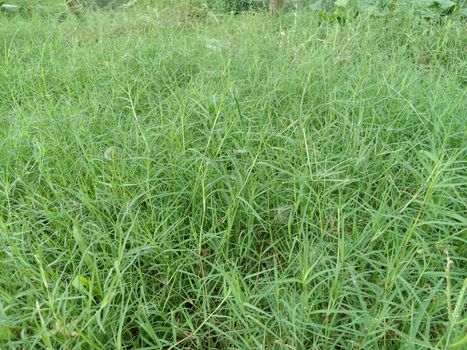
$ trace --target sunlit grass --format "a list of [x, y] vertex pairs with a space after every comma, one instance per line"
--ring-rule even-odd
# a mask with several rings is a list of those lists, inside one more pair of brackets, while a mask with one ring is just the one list
[[436, 349], [465, 347], [466, 239], [466, 23], [449, 20], [436, 24], [400, 14], [383, 18], [357, 18], [342, 25], [305, 13], [273, 19], [264, 14], [232, 16], [180, 5], [172, 9], [162, 6], [151, 9], [133, 8], [115, 13], [89, 14], [59, 22], [56, 16], [0, 16], [0, 347], [7, 349], [161, 349]]

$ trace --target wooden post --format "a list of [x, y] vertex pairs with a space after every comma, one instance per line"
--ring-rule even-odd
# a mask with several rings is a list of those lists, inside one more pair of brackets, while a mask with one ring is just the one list
[[270, 0], [270, 4], [271, 10], [272, 15], [277, 16], [282, 9], [284, 5], [284, 0]]

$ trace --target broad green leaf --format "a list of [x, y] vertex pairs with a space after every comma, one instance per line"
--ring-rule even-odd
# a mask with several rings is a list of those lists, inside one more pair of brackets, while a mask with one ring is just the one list
[[459, 350], [463, 346], [467, 344], [467, 335], [464, 336], [464, 337], [459, 340], [455, 341], [453, 344], [449, 345], [449, 348], [459, 348]]
[[343, 8], [347, 7], [350, 3], [350, 0], [338, 0], [335, 2], [335, 6], [339, 7], [343, 7]]
[[456, 4], [456, 3], [452, 1], [448, 0], [435, 0], [434, 2], [437, 6], [439, 8], [442, 10], [448, 10], [457, 5]]
[[74, 287], [78, 290], [83, 293], [87, 293], [91, 284], [91, 282], [85, 277], [81, 275], [79, 275], [75, 277], [72, 283], [73, 287]]
[[4, 309], [2, 302], [0, 298], [0, 341], [3, 340], [7, 340], [10, 338], [11, 334], [10, 328], [8, 325], [8, 319]]
[[94, 264], [93, 263], [93, 258], [91, 254], [88, 249], [88, 244], [78, 228], [75, 226], [72, 231], [73, 237], [82, 255], [84, 261], [86, 265], [89, 269], [93, 269]]
[[2, 324], [4, 323], [0, 322], [0, 341], [3, 340], [7, 340], [10, 338], [11, 334], [10, 328], [9, 328], [7, 324]]

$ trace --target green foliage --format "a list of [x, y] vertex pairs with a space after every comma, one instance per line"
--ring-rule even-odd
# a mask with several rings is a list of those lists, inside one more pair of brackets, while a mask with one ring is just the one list
[[335, 0], [337, 1], [317, 0], [310, 8], [315, 10], [333, 12], [341, 16], [354, 16], [357, 14], [368, 14], [381, 16], [387, 14], [395, 10], [404, 10], [423, 17], [438, 17], [442, 15], [450, 14], [456, 12], [463, 13], [462, 5], [463, 1], [439, 0], [408, 0], [404, 1], [386, 0]]
[[208, 6], [212, 8], [219, 9], [224, 11], [237, 13], [251, 11], [263, 11], [267, 9], [269, 4], [269, 0], [204, 0], [203, 3]]
[[342, 26], [337, 13], [301, 11], [274, 18], [265, 13], [234, 15], [217, 12], [199, 2], [142, 2], [118, 11], [86, 11], [80, 19], [70, 15], [60, 23], [54, 15], [66, 5], [55, 1], [49, 15], [32, 11], [30, 16], [0, 16], [0, 349], [461, 349], [465, 348], [467, 161], [465, 20], [456, 16], [437, 22], [423, 20], [398, 6], [384, 16], [349, 16]]

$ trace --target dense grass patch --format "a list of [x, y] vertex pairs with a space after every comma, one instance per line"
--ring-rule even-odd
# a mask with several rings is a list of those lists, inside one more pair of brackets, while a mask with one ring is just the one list
[[399, 13], [381, 18], [358, 17], [341, 24], [305, 13], [273, 19], [265, 14], [232, 16], [183, 5], [140, 9], [70, 18], [60, 23], [55, 16], [0, 16], [0, 346], [5, 349], [138, 349], [407, 349], [465, 347], [466, 239], [466, 23], [447, 19], [435, 23]]

